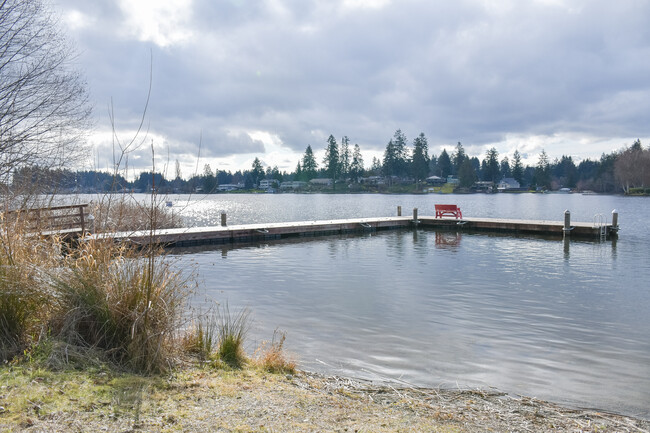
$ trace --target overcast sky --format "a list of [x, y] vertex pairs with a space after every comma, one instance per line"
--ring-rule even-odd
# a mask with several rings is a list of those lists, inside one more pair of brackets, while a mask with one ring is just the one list
[[461, 142], [469, 155], [483, 158], [487, 149], [494, 146], [503, 157], [518, 149], [533, 164], [542, 148], [553, 158], [566, 154], [579, 160], [630, 145], [637, 138], [650, 145], [650, 0], [542, 0], [51, 0], [65, 31], [79, 53], [76, 64], [86, 75], [95, 111], [94, 156], [88, 168], [107, 168], [112, 164], [109, 110], [113, 111], [118, 138], [126, 145], [133, 136], [144, 111], [152, 62], [151, 97], [145, 121], [146, 137], [143, 145], [127, 156], [131, 170], [151, 169], [151, 147], [153, 142], [159, 170], [169, 160], [171, 176], [177, 159], [186, 178], [209, 163], [213, 169], [229, 170], [248, 169], [256, 156], [267, 164], [292, 172], [307, 145], [311, 145], [321, 162], [328, 135], [349, 136], [351, 144], [359, 143], [368, 167], [374, 155], [379, 157], [397, 128], [401, 129], [410, 141], [423, 131], [435, 156]]

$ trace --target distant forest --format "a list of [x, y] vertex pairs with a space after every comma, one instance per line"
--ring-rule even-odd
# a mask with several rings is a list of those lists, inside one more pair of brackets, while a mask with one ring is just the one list
[[[240, 190], [255, 190], [263, 179], [274, 179], [279, 184], [286, 181], [309, 181], [316, 178], [332, 179], [332, 188], [341, 191], [390, 190], [395, 185], [412, 185], [410, 191], [416, 192], [426, 185], [427, 177], [436, 176], [443, 180], [451, 176], [457, 178], [459, 188], [469, 188], [478, 181], [498, 183], [502, 178], [515, 178], [521, 186], [530, 190], [557, 190], [561, 188], [604, 193], [650, 194], [650, 148], [644, 148], [639, 140], [629, 147], [602, 156], [598, 160], [585, 159], [576, 164], [572, 157], [564, 155], [551, 160], [544, 150], [539, 154], [536, 166], [523, 166], [520, 153], [516, 151], [512, 158], [500, 157], [495, 148], [490, 148], [482, 158], [467, 155], [460, 141], [450, 155], [445, 149], [438, 155], [429, 155], [427, 140], [424, 134], [420, 134], [410, 145], [401, 130], [397, 130], [387, 144], [382, 160], [375, 158], [366, 169], [358, 144], [351, 146], [347, 137], [343, 137], [339, 144], [331, 134], [327, 141], [324, 160], [316, 161], [312, 147], [308, 146], [293, 172], [280, 171], [277, 167], [263, 167], [258, 157], [249, 170], [232, 172], [214, 169], [207, 163], [200, 174], [195, 174], [187, 179], [182, 178], [177, 161], [174, 178], [166, 178], [162, 173], [142, 172], [136, 180], [129, 181], [121, 175], [98, 171], [74, 171], [63, 169], [52, 170], [36, 166], [23, 167], [15, 170], [11, 187], [17, 190], [23, 185], [46, 185], [44, 192], [63, 193], [148, 192], [154, 189], [161, 193], [217, 192], [218, 185], [238, 185]], [[386, 179], [381, 188], [360, 185], [369, 177]]]

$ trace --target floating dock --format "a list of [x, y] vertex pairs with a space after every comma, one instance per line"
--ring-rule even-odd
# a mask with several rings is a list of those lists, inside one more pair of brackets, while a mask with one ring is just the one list
[[559, 238], [567, 237], [605, 241], [617, 236], [618, 226], [608, 223], [577, 223], [567, 224], [568, 221], [544, 221], [511, 219], [467, 218], [460, 219], [429, 216], [417, 216], [417, 209], [412, 217], [402, 216], [332, 220], [239, 225], [166, 229], [150, 231], [125, 232], [95, 235], [96, 238], [108, 238], [143, 245], [153, 243], [167, 246], [180, 247], [201, 245], [267, 241], [295, 237], [308, 237], [368, 232], [397, 229], [418, 228], [426, 228], [449, 231], [468, 232], [490, 232], [545, 236]]

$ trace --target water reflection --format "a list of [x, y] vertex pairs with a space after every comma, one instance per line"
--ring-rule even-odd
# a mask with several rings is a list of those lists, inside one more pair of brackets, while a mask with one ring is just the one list
[[451, 251], [457, 251], [460, 244], [462, 237], [461, 232], [447, 232], [441, 231], [439, 232], [435, 232], [435, 247], [441, 249], [445, 249]]

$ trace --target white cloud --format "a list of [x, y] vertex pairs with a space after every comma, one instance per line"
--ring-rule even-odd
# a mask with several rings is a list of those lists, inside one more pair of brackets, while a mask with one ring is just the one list
[[386, 6], [390, 3], [390, 0], [343, 0], [342, 4], [344, 8], [353, 9], [380, 9]]
[[128, 33], [135, 36], [138, 40], [152, 42], [159, 46], [164, 47], [191, 39], [192, 33], [189, 23], [192, 7], [192, 0], [119, 0], [119, 5], [125, 16], [125, 27]]

